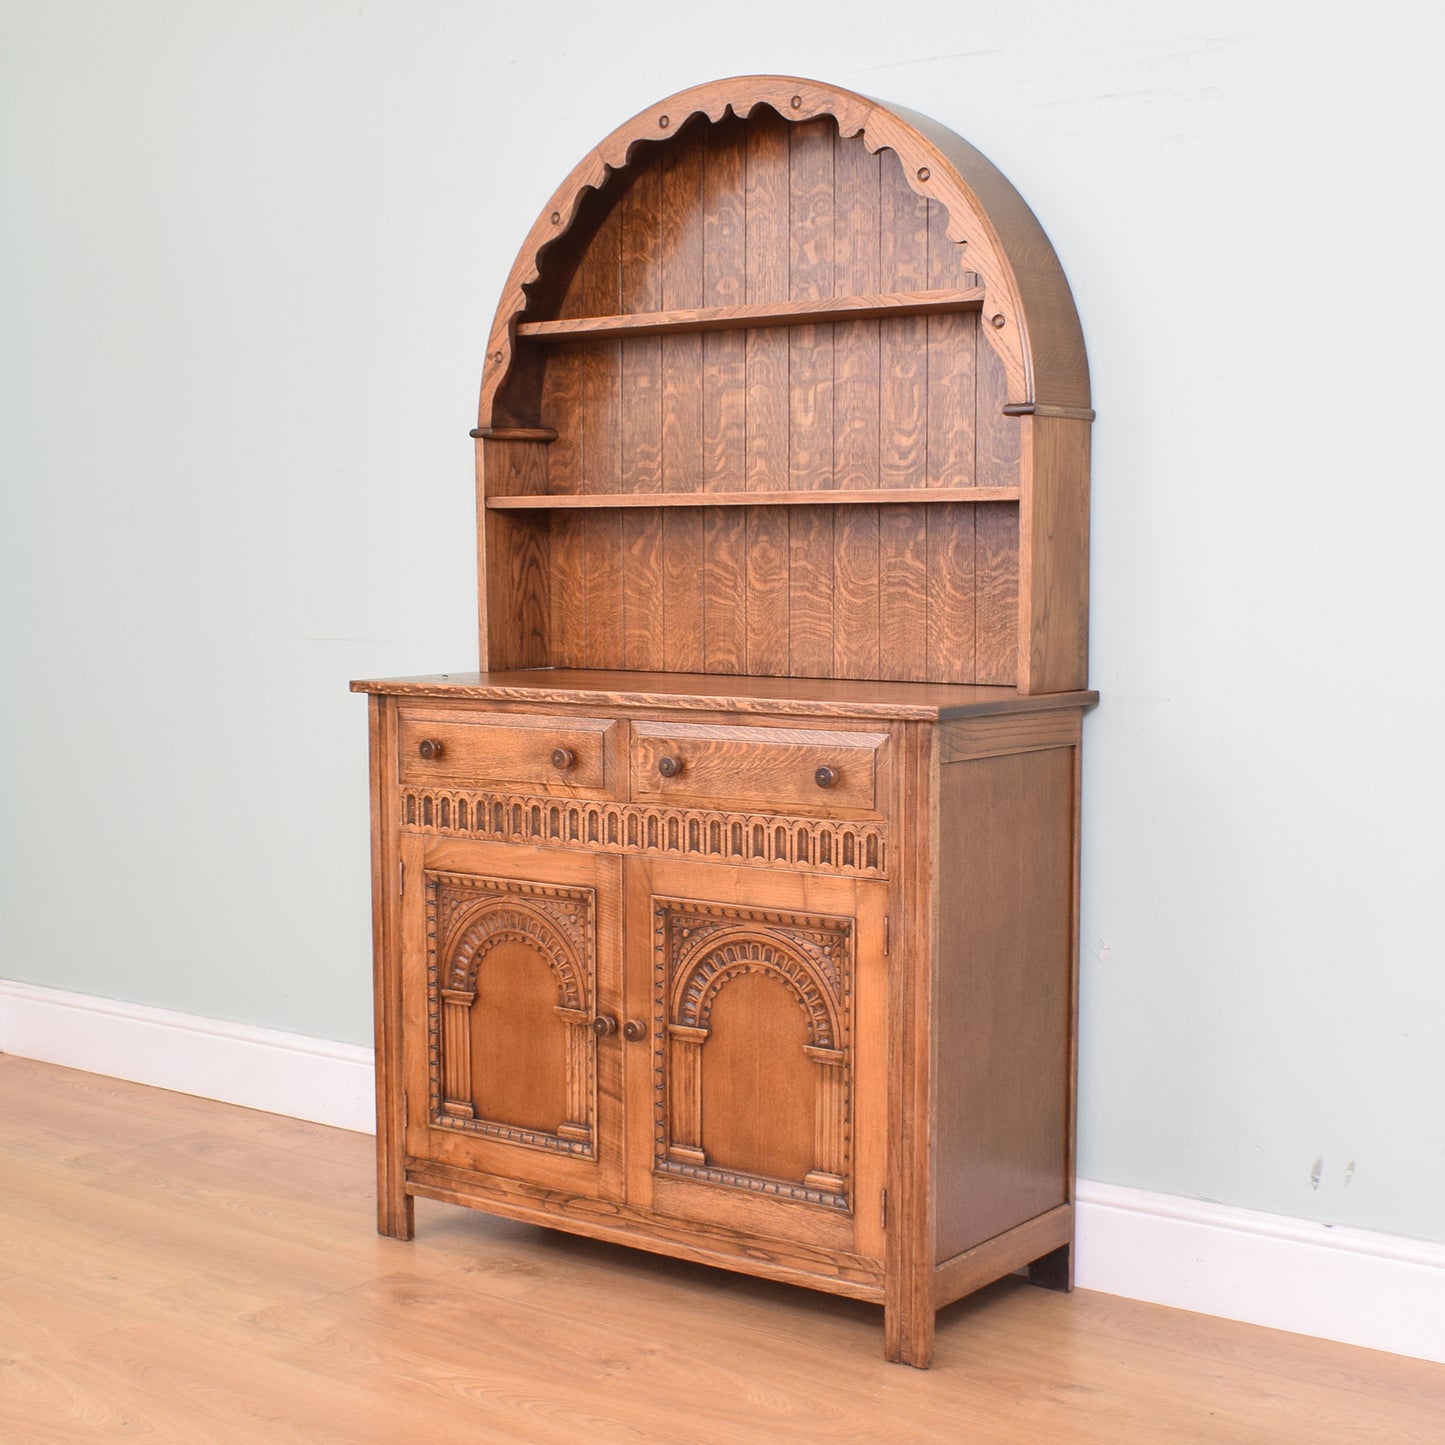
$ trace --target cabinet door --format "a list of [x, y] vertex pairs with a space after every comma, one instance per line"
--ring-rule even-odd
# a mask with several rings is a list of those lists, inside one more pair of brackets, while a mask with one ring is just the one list
[[883, 1251], [881, 1210], [885, 1168], [886, 962], [883, 954], [886, 884], [749, 869], [629, 859], [627, 865], [627, 1013], [634, 1044], [627, 1048], [628, 1202], [680, 1220], [877, 1259]]
[[600, 1049], [596, 1025], [613, 1026], [620, 997], [620, 860], [610, 857], [409, 836], [403, 842], [403, 1000], [408, 1156], [417, 1160], [592, 1196], [619, 1196], [621, 1188], [620, 1066], [615, 1049]]

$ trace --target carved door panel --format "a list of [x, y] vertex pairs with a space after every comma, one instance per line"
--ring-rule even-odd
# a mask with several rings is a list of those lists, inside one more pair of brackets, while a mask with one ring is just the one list
[[628, 1201], [683, 1220], [879, 1259], [882, 1252], [881, 1200], [886, 1154], [886, 962], [883, 955], [886, 884], [707, 865], [628, 860], [628, 1013], [639, 1042], [627, 1050]]
[[403, 993], [407, 1111], [406, 1148], [412, 1158], [592, 1196], [618, 1196], [621, 1187], [620, 1063], [615, 1049], [599, 1049], [598, 1019], [612, 1026], [621, 996], [620, 861], [612, 857], [410, 836], [403, 845]]

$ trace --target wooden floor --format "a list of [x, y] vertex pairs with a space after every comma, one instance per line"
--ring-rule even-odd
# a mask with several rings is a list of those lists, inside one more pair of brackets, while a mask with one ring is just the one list
[[408, 1245], [374, 1235], [370, 1138], [0, 1055], [0, 1442], [307, 1442], [686, 1442], [819, 1441], [1100, 1442], [1445, 1442], [1445, 1368], [1085, 1292], [1063, 1297], [1008, 1279], [941, 1315], [935, 1368], [925, 1374], [881, 1361], [881, 1314], [875, 1308], [422, 1203], [417, 1241]]

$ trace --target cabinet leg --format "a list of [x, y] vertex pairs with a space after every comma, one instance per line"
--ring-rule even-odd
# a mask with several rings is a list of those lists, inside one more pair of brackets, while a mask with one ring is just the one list
[[389, 1191], [383, 1189], [378, 1195], [378, 1234], [405, 1241], [413, 1240], [415, 1232], [415, 1202], [412, 1196], [399, 1189], [394, 1197], [389, 1197]]
[[1029, 1264], [1028, 1269], [1030, 1283], [1042, 1288], [1069, 1293], [1073, 1288], [1073, 1274], [1072, 1245], [1065, 1244]]
[[935, 1329], [935, 1313], [930, 1302], [919, 1308], [911, 1308], [908, 1303], [891, 1301], [885, 1302], [885, 1359], [891, 1362], [905, 1364], [921, 1369], [929, 1368], [932, 1360]]

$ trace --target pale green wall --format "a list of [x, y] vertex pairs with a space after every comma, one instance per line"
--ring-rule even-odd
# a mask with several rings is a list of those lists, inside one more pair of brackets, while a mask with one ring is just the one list
[[30, 0], [5, 6], [0, 48], [3, 165], [0, 581], [7, 619], [0, 976], [357, 1042], [369, 1029], [364, 705], [344, 690], [349, 676], [464, 668], [474, 661], [469, 423], [489, 316], [517, 245], [550, 189], [597, 137], [660, 95], [718, 74], [778, 69], [833, 80], [938, 117], [989, 153], [1033, 203], [1074, 281], [1096, 379], [1094, 680], [1106, 702], [1087, 724], [1081, 1173], [1096, 1179], [1445, 1240], [1445, 972], [1433, 898], [1441, 892], [1441, 483], [1437, 159], [1441, 10], [1413, 4], [908, 3], [546, 4]]

